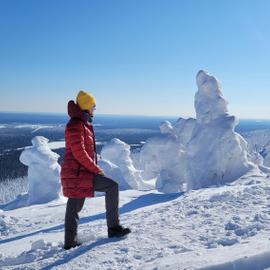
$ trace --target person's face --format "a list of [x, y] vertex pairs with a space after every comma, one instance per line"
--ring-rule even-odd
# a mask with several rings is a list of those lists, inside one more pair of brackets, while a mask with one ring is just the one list
[[84, 110], [84, 111], [86, 114], [87, 118], [89, 122], [92, 122], [93, 121], [92, 117], [93, 119], [95, 108], [96, 110], [96, 106], [95, 105], [93, 106], [88, 110]]
[[88, 111], [89, 114], [92, 115], [93, 115], [95, 110], [96, 110], [96, 105], [93, 105]]

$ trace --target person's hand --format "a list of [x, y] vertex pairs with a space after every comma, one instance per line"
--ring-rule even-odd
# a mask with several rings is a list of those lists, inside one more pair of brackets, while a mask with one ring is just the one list
[[97, 174], [99, 174], [103, 176], [105, 176], [105, 174], [103, 170], [102, 170]]

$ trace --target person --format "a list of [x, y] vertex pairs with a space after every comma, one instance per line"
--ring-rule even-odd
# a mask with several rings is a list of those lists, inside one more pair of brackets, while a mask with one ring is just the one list
[[79, 220], [79, 213], [83, 207], [86, 197], [94, 197], [94, 191], [105, 192], [105, 200], [106, 214], [108, 237], [121, 237], [126, 235], [131, 232], [129, 228], [125, 228], [119, 224], [119, 215], [118, 211], [119, 197], [119, 191], [117, 182], [105, 176], [103, 170], [97, 165], [97, 156], [94, 129], [92, 123], [96, 106], [96, 100], [92, 94], [84, 91], [79, 91], [76, 100], [76, 104], [72, 99], [68, 103], [68, 113], [70, 119], [66, 126], [65, 133], [65, 153], [63, 161], [61, 164], [61, 182], [64, 196], [68, 197], [65, 216], [65, 227], [64, 248], [69, 249], [80, 245], [77, 236], [77, 232]]

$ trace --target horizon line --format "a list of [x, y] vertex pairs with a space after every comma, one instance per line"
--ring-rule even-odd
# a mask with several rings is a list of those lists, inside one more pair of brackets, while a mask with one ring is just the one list
[[[154, 115], [136, 114], [117, 114], [101, 113], [97, 113], [96, 116], [100, 115], [116, 116], [133, 116], [150, 117], [171, 117], [175, 118], [184, 117], [190, 117], [188, 116], [167, 115]], [[21, 114], [32, 114], [57, 115], [64, 115], [68, 116], [68, 113], [64, 112], [35, 112], [17, 111], [0, 111], [0, 113]]]
[[[140, 117], [160, 117], [179, 118], [195, 118], [192, 116], [188, 116], [184, 115], [180, 116], [174, 115], [153, 115], [135, 114], [113, 114], [103, 113], [94, 114], [97, 116], [121, 116]], [[37, 114], [46, 115], [55, 115], [68, 116], [68, 114], [64, 112], [42, 112], [16, 111], [0, 111], [0, 113], [13, 114], [34, 114], [39, 115]], [[243, 118], [235, 116], [237, 119], [242, 120], [248, 120], [261, 121], [270, 120], [270, 118], [247, 118], [245, 117]]]

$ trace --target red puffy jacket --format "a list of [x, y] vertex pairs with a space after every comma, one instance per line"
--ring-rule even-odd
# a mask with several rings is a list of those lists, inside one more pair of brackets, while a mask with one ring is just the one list
[[68, 113], [71, 118], [66, 126], [65, 135], [65, 146], [66, 146], [64, 159], [61, 165], [61, 180], [64, 196], [71, 198], [76, 198], [93, 197], [94, 195], [93, 179], [94, 175], [100, 173], [101, 169], [97, 165], [97, 157], [94, 131], [92, 124], [89, 123], [85, 114], [72, 99], [68, 104]]

